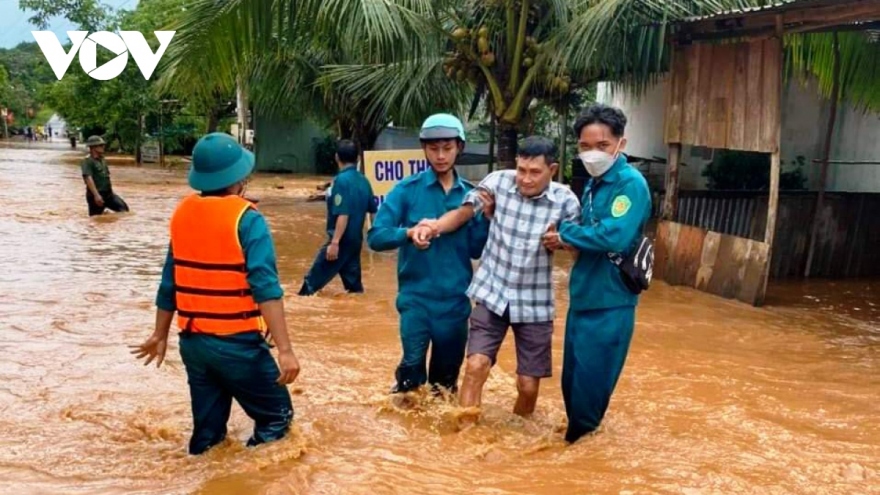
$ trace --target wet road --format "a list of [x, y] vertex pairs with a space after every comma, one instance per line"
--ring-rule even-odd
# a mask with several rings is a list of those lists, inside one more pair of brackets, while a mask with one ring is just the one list
[[133, 213], [88, 219], [78, 167], [59, 150], [0, 148], [0, 252], [0, 476], [6, 493], [393, 494], [725, 493], [818, 494], [880, 493], [880, 282], [785, 284], [772, 287], [769, 308], [759, 309], [658, 283], [643, 297], [630, 357], [601, 433], [566, 448], [560, 430], [564, 415], [559, 387], [568, 261], [561, 260], [557, 269], [559, 313], [554, 340], [554, 377], [544, 383], [536, 417], [525, 422], [509, 413], [515, 397], [513, 348], [508, 341], [486, 388], [484, 422], [459, 434], [452, 427], [453, 405], [425, 400], [410, 412], [393, 408], [386, 394], [399, 356], [395, 298], [394, 256], [364, 252], [366, 296], [346, 296], [337, 280], [317, 298], [294, 296], [322, 238], [324, 204], [303, 201], [322, 180], [261, 175], [250, 185], [272, 227], [278, 249], [291, 335], [304, 370], [292, 388], [297, 424], [291, 438], [250, 451], [239, 445], [251, 433], [248, 419], [235, 405], [228, 443], [199, 458], [184, 454], [190, 423], [188, 391], [174, 336], [164, 368], [145, 368], [130, 358], [126, 345], [140, 342], [152, 329], [154, 297], [168, 240], [168, 218], [178, 200], [188, 192], [182, 171], [112, 167], [115, 190], [132, 206]]

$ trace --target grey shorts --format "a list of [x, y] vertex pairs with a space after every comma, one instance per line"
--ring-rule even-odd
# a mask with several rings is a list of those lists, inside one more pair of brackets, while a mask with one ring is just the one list
[[467, 355], [481, 354], [490, 358], [493, 366], [496, 362], [498, 352], [509, 327], [513, 327], [517, 361], [517, 374], [529, 377], [544, 378], [552, 376], [552, 341], [553, 321], [533, 323], [510, 323], [508, 310], [503, 316], [497, 315], [483, 305], [479, 303], [471, 313]]

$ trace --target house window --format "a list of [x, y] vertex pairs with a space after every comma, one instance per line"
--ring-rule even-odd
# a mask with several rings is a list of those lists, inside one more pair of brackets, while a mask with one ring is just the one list
[[710, 161], [713, 159], [714, 154], [714, 150], [713, 148], [698, 146], [692, 146], [690, 152], [690, 156], [693, 158], [699, 158], [703, 160]]

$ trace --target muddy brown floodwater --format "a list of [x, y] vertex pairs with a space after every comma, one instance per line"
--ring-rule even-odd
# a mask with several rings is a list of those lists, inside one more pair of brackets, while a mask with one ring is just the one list
[[396, 494], [764, 493], [775, 494], [880, 493], [880, 284], [874, 282], [787, 284], [772, 287], [770, 305], [762, 310], [658, 282], [643, 298], [630, 357], [601, 432], [567, 448], [559, 432], [564, 416], [559, 384], [569, 261], [560, 260], [556, 273], [560, 309], [554, 339], [554, 377], [544, 383], [536, 417], [523, 422], [509, 412], [515, 396], [513, 351], [509, 340], [487, 386], [484, 422], [459, 434], [451, 426], [452, 405], [425, 400], [408, 413], [392, 407], [387, 394], [400, 352], [395, 307], [395, 255], [364, 253], [366, 296], [346, 296], [337, 280], [318, 297], [302, 298], [294, 295], [322, 239], [324, 204], [304, 201], [321, 179], [259, 176], [251, 186], [272, 226], [277, 245], [291, 335], [302, 365], [301, 377], [292, 387], [297, 426], [288, 439], [248, 451], [240, 445], [251, 431], [247, 417], [235, 405], [228, 443], [199, 458], [184, 454], [191, 420], [185, 376], [173, 336], [166, 366], [145, 368], [129, 356], [126, 345], [140, 342], [152, 330], [153, 302], [168, 239], [168, 218], [178, 200], [188, 192], [183, 171], [113, 167], [114, 186], [132, 207], [134, 213], [88, 219], [79, 170], [63, 150], [0, 148], [0, 348], [0, 477], [3, 493]]

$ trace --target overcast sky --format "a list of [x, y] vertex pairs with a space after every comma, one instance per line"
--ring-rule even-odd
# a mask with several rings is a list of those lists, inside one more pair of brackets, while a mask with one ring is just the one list
[[[0, 0], [0, 48], [11, 48], [24, 41], [31, 42], [35, 41], [31, 33], [36, 28], [27, 21], [32, 14], [28, 12], [24, 12], [20, 9], [18, 0]], [[55, 32], [63, 44], [67, 39], [66, 31], [77, 29], [64, 18], [56, 18], [51, 21], [49, 29]], [[117, 9], [124, 8], [131, 10], [136, 7], [138, 0], [102, 0], [103, 3]]]

